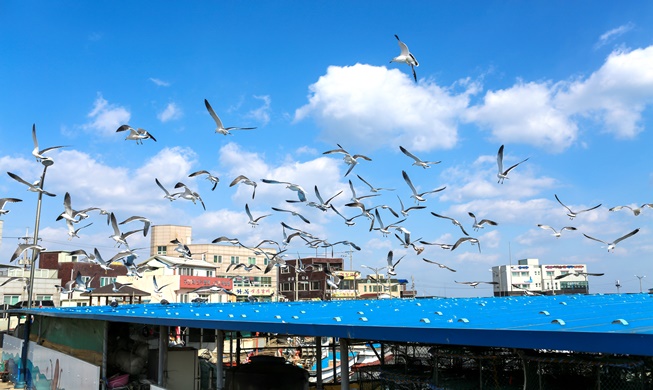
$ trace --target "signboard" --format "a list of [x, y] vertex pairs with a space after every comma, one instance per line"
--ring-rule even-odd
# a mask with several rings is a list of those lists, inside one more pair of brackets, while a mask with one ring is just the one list
[[247, 296], [251, 295], [256, 296], [268, 296], [272, 295], [275, 291], [275, 289], [271, 287], [237, 287], [231, 291], [240, 296]]
[[331, 293], [331, 297], [334, 298], [356, 298], [356, 290], [332, 290]]
[[195, 289], [204, 286], [215, 286], [230, 290], [233, 289], [233, 283], [232, 279], [226, 278], [211, 277], [197, 276], [189, 276], [181, 275], [180, 278], [180, 289]]
[[360, 275], [360, 271], [335, 271], [334, 274], [342, 279], [349, 280], [357, 279]]

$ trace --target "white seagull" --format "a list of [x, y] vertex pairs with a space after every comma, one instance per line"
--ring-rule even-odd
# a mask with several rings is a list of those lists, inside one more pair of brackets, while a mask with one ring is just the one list
[[540, 224], [536, 225], [543, 229], [548, 229], [552, 231], [553, 231], [553, 235], [557, 238], [561, 237], [561, 235], [562, 231], [566, 230], [573, 231], [577, 230], [577, 228], [569, 226], [566, 226], [557, 231], [552, 227], [548, 225]]
[[507, 175], [515, 168], [520, 164], [528, 160], [530, 158], [527, 158], [511, 166], [505, 170], [503, 168], [503, 157], [504, 145], [501, 145], [498, 151], [497, 156], [498, 171], [497, 175], [498, 179], [498, 183], [503, 184], [504, 180], [508, 178]]
[[359, 175], [356, 176], [364, 183], [370, 187], [370, 191], [374, 193], [378, 192], [382, 190], [390, 191], [394, 191], [396, 189], [391, 188], [387, 188], [375, 187], [373, 186]]
[[336, 145], [340, 148], [323, 152], [323, 154], [327, 154], [340, 153], [344, 154], [343, 160], [344, 160], [346, 164], [350, 166], [344, 176], [346, 177], [353, 169], [358, 163], [358, 159], [360, 158], [367, 161], [372, 161], [372, 159], [366, 156], [359, 154], [352, 155], [345, 150], [340, 144]]
[[85, 228], [93, 224], [94, 223], [90, 223], [86, 225], [76, 229], [71, 221], [67, 220], [66, 223], [68, 229], [69, 241], [73, 238], [75, 237], [79, 238], [78, 233], [81, 229]]
[[120, 126], [115, 132], [120, 132], [129, 130], [129, 133], [125, 139], [126, 140], [135, 140], [137, 144], [143, 144], [143, 139], [151, 139], [156, 142], [156, 139], [147, 131], [141, 128], [135, 129], [130, 126], [125, 124]]
[[169, 242], [178, 246], [173, 250], [175, 251], [179, 253], [180, 253], [180, 257], [184, 257], [186, 259], [192, 259], [192, 254], [190, 248], [186, 245], [184, 244], [176, 238], [172, 240]]
[[457, 220], [451, 217], [449, 217], [442, 215], [437, 214], [437, 213], [432, 212], [430, 213], [436, 217], [450, 220], [453, 224], [459, 227], [463, 233], [467, 236], [469, 236], [469, 235], [465, 230], [461, 223]]
[[439, 192], [445, 189], [447, 187], [442, 187], [438, 189], [424, 192], [420, 193], [418, 193], [412, 183], [412, 182], [409, 177], [405, 171], [402, 171], [402, 174], [405, 181], [408, 185], [413, 193], [414, 194], [410, 197], [415, 199], [417, 203], [425, 201], [424, 195]]
[[483, 228], [484, 228], [483, 224], [487, 224], [493, 226], [498, 226], [497, 222], [487, 219], [482, 219], [478, 222], [477, 219], [474, 213], [468, 211], [468, 215], [474, 219], [473, 229], [476, 230]]
[[344, 219], [345, 223], [347, 226], [351, 226], [355, 225], [355, 222], [353, 220], [358, 217], [365, 215], [363, 213], [359, 214], [351, 218], [347, 218], [343, 215], [336, 209], [334, 205], [331, 205], [331, 209], [338, 215]]
[[569, 207], [562, 203], [558, 197], [557, 198], [557, 194], [553, 194], [558, 202], [564, 207], [568, 210], [567, 216], [571, 219], [575, 218], [579, 213], [590, 211], [595, 209], [601, 206], [603, 204], [599, 204], [591, 208], [578, 211], [572, 211]]
[[143, 232], [143, 236], [147, 236], [151, 222], [150, 220], [144, 217], [140, 216], [132, 216], [123, 221], [118, 224], [121, 225], [134, 221], [141, 221], [144, 225]]
[[22, 200], [17, 198], [16, 198], [0, 198], [0, 215], [8, 214], [10, 210], [4, 208], [7, 202], [8, 203], [22, 202]]
[[153, 276], [153, 284], [154, 290], [153, 292], [157, 295], [162, 295], [162, 292], [163, 288], [164, 288], [170, 284], [170, 283], [164, 285], [160, 287], [159, 287], [155, 276]]
[[41, 193], [45, 195], [53, 197], [56, 196], [56, 195], [46, 191], [41, 188], [41, 184], [39, 180], [33, 183], [30, 183], [21, 178], [17, 175], [11, 172], [7, 172], [8, 175], [15, 180], [27, 186], [28, 186], [28, 191]]
[[25, 243], [27, 244], [19, 244], [16, 250], [10, 259], [10, 262], [12, 262], [17, 258], [25, 251], [29, 249], [33, 249], [37, 252], [32, 260], [33, 263], [35, 261], [37, 256], [39, 255], [41, 251], [45, 251], [47, 249], [43, 247], [35, 244], [29, 244]]
[[130, 248], [126, 240], [128, 236], [129, 236], [135, 233], [143, 231], [142, 229], [135, 230], [123, 233], [119, 229], [115, 214], [111, 213], [110, 218], [111, 225], [115, 233], [108, 237], [116, 241], [118, 247], [123, 244], [128, 248]]
[[626, 206], [628, 205], [620, 206], [616, 206], [609, 209], [609, 211], [617, 211], [626, 208], [632, 211], [635, 216], [638, 216], [642, 211], [642, 209], [647, 208], [653, 208], [653, 203], [644, 203], [646, 204], [642, 204], [640, 207]]
[[419, 67], [419, 63], [413, 54], [409, 50], [406, 44], [404, 44], [395, 33], [395, 38], [397, 39], [400, 50], [400, 55], [393, 58], [390, 62], [398, 62], [405, 63], [411, 67], [413, 75], [415, 81], [417, 81], [417, 75], [416, 77], [415, 67]]
[[297, 192], [297, 195], [300, 202], [305, 202], [307, 198], [306, 197], [306, 192], [302, 187], [298, 185], [293, 183], [280, 181], [269, 179], [262, 179], [261, 181], [268, 184], [285, 184], [287, 189]]
[[257, 184], [256, 182], [251, 180], [245, 176], [244, 175], [240, 175], [234, 179], [230, 184], [229, 186], [232, 187], [237, 184], [241, 182], [244, 184], [249, 185], [253, 187], [252, 199], [254, 199], [256, 191]]
[[176, 200], [174, 199], [178, 198], [181, 193], [171, 193], [159, 182], [157, 178], [155, 178], [155, 181], [158, 186], [163, 190], [165, 194], [164, 197], [165, 199], [169, 199], [171, 201]]
[[638, 228], [624, 235], [616, 239], [612, 242], [609, 243], [605, 241], [592, 237], [584, 233], [582, 234], [589, 239], [597, 241], [603, 243], [607, 245], [607, 249], [609, 252], [613, 252], [617, 243], [621, 242], [621, 241], [634, 235], [639, 232], [640, 229]]
[[206, 170], [200, 170], [189, 174], [189, 177], [195, 177], [201, 175], [206, 175], [206, 179], [213, 183], [212, 191], [215, 190], [215, 189], [219, 182], [219, 178], [217, 176], [213, 176], [211, 173]]
[[248, 223], [253, 227], [255, 227], [257, 226], [259, 221], [264, 218], [269, 216], [272, 214], [263, 215], [256, 218], [253, 217], [250, 211], [248, 204], [246, 204], [245, 207], [246, 214], [248, 215], [249, 221]]
[[456, 270], [449, 267], [445, 265], [438, 262], [423, 258], [424, 261], [428, 263], [434, 264], [443, 269], [446, 269], [452, 272], [457, 272]]
[[305, 223], [310, 224], [310, 221], [299, 213], [295, 211], [282, 209], [274, 207], [272, 207], [272, 210], [279, 212], [286, 212], [290, 213], [294, 216], [296, 216], [303, 220]]
[[177, 197], [189, 200], [191, 200], [195, 205], [197, 200], [200, 202], [204, 210], [206, 210], [205, 204], [200, 196], [197, 192], [193, 191], [189, 188], [183, 183], [182, 182], [178, 182], [175, 186], [175, 188], [183, 188], [184, 192], [180, 193]]
[[398, 198], [400, 203], [401, 209], [401, 214], [406, 218], [411, 210], [422, 209], [426, 208], [426, 206], [418, 205], [407, 208], [406, 209], [400, 197], [397, 195]]
[[36, 134], [35, 124], [33, 124], [32, 135], [34, 146], [34, 150], [33, 148], [32, 154], [36, 159], [37, 161], [41, 162], [48, 161], [53, 163], [53, 159], [49, 157], [44, 156], [44, 153], [54, 149], [65, 147], [66, 146], [58, 146], [50, 147], [43, 149], [39, 149], [38, 141]]
[[209, 113], [215, 122], [216, 124], [216, 128], [215, 132], [225, 135], [231, 135], [230, 130], [252, 130], [257, 128], [255, 127], [224, 127], [222, 122], [218, 116], [214, 111], [208, 101], [208, 100], [204, 99], [205, 105]]
[[461, 282], [455, 281], [455, 283], [469, 285], [475, 288], [480, 284], [487, 284], [496, 285], [500, 283], [496, 282], [492, 281], [492, 282], [479, 281], [467, 282], [469, 281]]
[[389, 275], [396, 276], [397, 272], [396, 274], [395, 268], [399, 263], [405, 256], [400, 257], [396, 262], [393, 262], [393, 252], [392, 250], [388, 252], [387, 259], [387, 272]]
[[407, 150], [402, 146], [399, 146], [400, 150], [407, 156], [411, 158], [416, 161], [411, 165], [415, 165], [424, 168], [424, 169], [429, 168], [433, 165], [439, 164], [442, 161], [424, 161], [419, 158]]
[[451, 251], [455, 250], [458, 246], [464, 242], [468, 241], [473, 245], [477, 245], [478, 247], [479, 253], [481, 252], [480, 243], [478, 239], [470, 237], [463, 237], [459, 239], [458, 239], [456, 243], [451, 247]]

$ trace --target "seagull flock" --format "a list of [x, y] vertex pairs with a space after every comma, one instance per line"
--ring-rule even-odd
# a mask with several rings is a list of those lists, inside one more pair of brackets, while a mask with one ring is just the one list
[[[340, 233], [364, 220], [368, 233], [382, 238], [394, 235], [398, 241], [394, 242], [408, 251], [397, 259], [392, 249], [388, 251], [384, 267], [389, 275], [397, 275], [398, 267], [410, 260], [412, 250], [418, 257], [429, 245], [447, 251], [454, 251], [464, 245], [470, 245], [481, 253], [481, 239], [470, 235], [469, 231], [477, 232], [482, 229], [497, 229], [501, 224], [500, 216], [489, 218], [475, 210], [466, 212], [470, 219], [459, 221], [426, 204], [437, 194], [446, 191], [446, 186], [432, 187], [430, 183], [414, 182], [409, 175], [410, 169], [426, 169], [441, 165], [441, 161], [423, 159], [399, 144], [397, 150], [406, 156], [406, 168], [402, 170], [403, 190], [415, 203], [407, 208], [399, 192], [392, 197], [392, 204], [383, 204], [384, 195], [393, 191], [401, 192], [401, 188], [388, 188], [376, 187], [358, 174], [354, 180], [348, 179], [349, 188], [341, 189], [325, 201], [315, 184], [312, 193], [299, 184], [275, 178], [255, 178], [246, 171], [227, 182], [230, 186], [245, 185], [252, 187], [251, 201], [255, 201], [257, 186], [275, 186], [279, 194], [287, 194], [286, 207], [271, 206], [268, 214], [254, 214], [248, 202], [241, 206], [251, 228], [257, 228], [263, 219], [275, 215], [286, 217], [276, 232], [266, 232], [269, 237], [255, 245], [244, 243], [239, 238], [217, 237], [212, 243], [225, 243], [245, 248], [266, 258], [265, 274], [277, 267], [290, 267], [285, 261], [290, 243], [311, 248], [333, 248], [340, 244], [351, 250], [361, 251], [362, 247], [347, 239], [333, 240], [311, 232], [312, 223], [301, 208], [305, 206], [342, 219], [344, 227]], [[72, 252], [83, 260], [95, 263], [108, 270], [113, 263], [120, 262], [127, 268], [128, 276], [137, 277], [156, 268], [151, 266], [137, 267], [134, 262], [138, 255], [129, 245], [128, 238], [136, 234], [148, 235], [151, 222], [147, 217], [132, 215], [120, 220], [115, 213], [93, 205], [75, 209], [72, 195], [66, 191], [63, 197], [63, 210], [56, 219], [66, 224], [70, 241], [83, 239], [82, 230], [93, 223], [80, 223], [94, 215], [106, 218], [107, 231], [117, 252], [105, 261], [96, 247], [91, 254], [80, 248]], [[162, 192], [162, 196], [151, 201], [167, 200], [171, 202], [189, 201], [207, 211], [207, 205], [198, 190], [181, 182], [188, 178], [204, 178], [209, 183], [207, 190], [219, 192], [220, 177], [202, 168], [172, 183], [163, 184], [156, 176], [152, 181]], [[414, 213], [425, 213], [427, 208], [433, 208], [434, 225], [445, 219], [455, 226], [449, 233], [459, 237], [454, 242], [440, 243], [424, 240], [422, 233], [418, 239], [406, 228], [407, 222]], [[360, 164], [374, 164], [372, 158], [359, 153], [353, 153], [336, 143], [337, 148], [324, 151], [325, 156], [340, 155], [347, 169], [342, 178], [348, 178], [350, 173]], [[496, 184], [500, 190], [509, 184], [519, 186], [518, 179], [509, 181], [511, 173], [530, 159], [526, 158], [504, 169], [504, 145], [500, 145], [497, 152]], [[203, 103], [215, 126], [215, 134], [234, 136], [235, 131], [255, 131], [256, 127], [226, 127], [206, 98]], [[123, 123], [115, 133], [128, 133], [125, 140], [141, 145], [147, 140], [158, 141], [149, 131]], [[47, 152], [67, 146], [56, 146], [41, 149], [38, 144], [35, 124], [32, 129], [33, 157], [47, 168], [54, 162]], [[417, 81], [415, 69], [420, 64], [396, 34], [401, 53], [389, 61], [403, 63], [411, 67], [413, 78]], [[26, 187], [28, 191], [51, 197], [58, 195], [44, 190], [40, 180], [30, 182], [11, 172], [6, 173], [13, 179]], [[55, 286], [60, 292], [89, 291], [90, 279], [84, 280], [79, 273], [76, 279], [63, 286]], [[582, 233], [587, 239], [604, 244], [611, 253], [617, 244], [638, 233], [640, 229], [635, 229], [615, 239], [604, 240]], [[601, 204], [582, 210], [571, 210], [555, 193], [554, 198], [564, 209], [569, 219], [582, 218], [582, 214], [599, 208]], [[19, 244], [9, 262], [14, 261], [29, 249], [37, 255], [46, 248], [35, 244]], [[608, 210], [614, 212], [628, 208], [636, 217], [648, 208], [653, 208], [653, 203], [644, 203], [640, 207], [626, 206], [614, 206]], [[540, 222], [536, 227], [552, 231], [555, 238], [560, 238], [563, 231], [573, 232], [579, 229], [569, 225], [557, 229]], [[0, 216], [8, 215], [12, 203], [21, 202], [17, 197], [0, 198]], [[193, 255], [188, 247], [178, 240], [172, 240], [180, 257], [189, 260]], [[456, 270], [438, 261], [421, 257], [430, 269]], [[226, 272], [238, 269], [248, 272], [259, 267], [254, 265], [238, 263], [229, 265]], [[327, 284], [332, 288], [338, 288], [339, 278], [327, 268]], [[453, 281], [474, 287], [495, 282], [471, 281]], [[159, 296], [166, 285], [158, 286], [154, 277], [152, 291]], [[296, 264], [297, 272], [306, 272], [311, 266], [303, 267], [298, 257]], [[333, 203], [334, 199], [343, 200], [349, 196], [339, 211]], [[363, 194], [355, 191], [358, 185], [364, 185], [368, 192]], [[138, 224], [136, 229], [123, 231], [122, 226]], [[228, 292], [215, 286], [215, 291], [209, 289], [203, 292]], [[6, 281], [26, 281], [19, 278]]]

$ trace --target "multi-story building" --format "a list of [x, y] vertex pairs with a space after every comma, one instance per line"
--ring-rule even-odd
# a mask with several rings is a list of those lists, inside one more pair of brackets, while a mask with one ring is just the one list
[[61, 306], [82, 306], [89, 305], [89, 297], [81, 295], [80, 291], [63, 294], [53, 285], [57, 284], [65, 287], [68, 282], [75, 280], [78, 273], [81, 274], [82, 279], [85, 283], [89, 281], [88, 288], [95, 289], [108, 285], [116, 281], [119, 276], [126, 275], [127, 271], [126, 267], [120, 263], [116, 262], [111, 264], [111, 270], [104, 269], [98, 264], [87, 261], [81, 261], [80, 255], [71, 255], [71, 251], [50, 251], [39, 254], [39, 265], [41, 269], [55, 272], [60, 282], [49, 285], [49, 290], [52, 296], [56, 298], [55, 302], [61, 302]]
[[[160, 256], [184, 260], [184, 256], [179, 251], [179, 245], [171, 242], [176, 240], [187, 247], [193, 260], [202, 261], [211, 266], [212, 274], [206, 277], [224, 278], [229, 279], [233, 293], [237, 295], [239, 300], [245, 300], [252, 296], [260, 301], [278, 300], [278, 266], [266, 273], [265, 271], [272, 256], [278, 252], [278, 248], [260, 247], [255, 251], [241, 246], [230, 244], [200, 244], [192, 243], [192, 230], [191, 226], [167, 225], [159, 225], [151, 227], [150, 240], [151, 247], [150, 252], [151, 256]], [[179, 291], [181, 301], [193, 298], [184, 296], [188, 291]], [[174, 272], [171, 276], [185, 276]], [[198, 268], [202, 263], [195, 263]], [[244, 265], [236, 267], [237, 263]], [[267, 257], [263, 252], [268, 253]]]
[[367, 277], [358, 279], [357, 282], [357, 294], [359, 298], [367, 299], [372, 298], [396, 298], [413, 297], [415, 296], [405, 289], [408, 281], [404, 279], [388, 278], [383, 274], [372, 274]]
[[[324, 272], [327, 268], [336, 275], [343, 270], [343, 258], [324, 258], [310, 257], [301, 259], [301, 263], [306, 271], [302, 272], [297, 270], [298, 259], [290, 259], [285, 261], [287, 265], [286, 267], [279, 267], [279, 294], [289, 301], [306, 300], [318, 300], [346, 299], [355, 296], [355, 280], [342, 279], [337, 289], [331, 288], [327, 283], [328, 275]], [[351, 291], [351, 296], [345, 296], [344, 291]]]
[[538, 294], [553, 295], [566, 294], [589, 293], [589, 286], [587, 266], [583, 264], [539, 264], [539, 259], [523, 259], [518, 261], [516, 265], [503, 265], [491, 267], [494, 285], [494, 296], [505, 296], [531, 294]]

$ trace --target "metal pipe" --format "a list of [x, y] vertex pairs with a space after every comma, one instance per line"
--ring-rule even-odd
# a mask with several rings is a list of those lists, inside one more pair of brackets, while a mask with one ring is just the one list
[[316, 390], [323, 390], [322, 373], [322, 337], [320, 336], [315, 337], [316, 349]]
[[223, 362], [224, 346], [224, 332], [220, 330], [215, 330], [216, 348], [216, 390], [224, 390], [223, 384], [224, 370]]
[[[344, 338], [340, 338], [340, 360], [341, 382], [341, 390], [349, 390], [349, 367], [348, 340]], [[334, 366], [334, 380], [335, 378], [335, 370], [336, 366]]]
[[159, 328], [159, 339], [158, 341], [159, 355], [157, 371], [157, 385], [161, 387], [165, 387], [166, 383], [165, 376], [167, 365], [168, 334], [168, 327], [161, 325]]
[[106, 383], [107, 375], [108, 349], [108, 333], [109, 335], [108, 327], [109, 321], [104, 321], [103, 344], [102, 358], [101, 375], [102, 380], [101, 382], [103, 390], [107, 390], [107, 381]]

